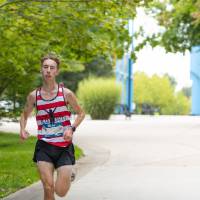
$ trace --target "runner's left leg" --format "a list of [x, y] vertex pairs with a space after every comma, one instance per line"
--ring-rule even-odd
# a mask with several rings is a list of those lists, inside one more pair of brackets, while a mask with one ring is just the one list
[[57, 170], [57, 178], [55, 184], [55, 191], [58, 196], [62, 197], [66, 195], [70, 187], [71, 183], [72, 167], [72, 165], [66, 165], [59, 167]]

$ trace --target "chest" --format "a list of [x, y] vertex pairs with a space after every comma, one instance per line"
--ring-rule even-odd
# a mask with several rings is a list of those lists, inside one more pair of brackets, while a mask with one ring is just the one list
[[55, 98], [56, 98], [58, 91], [55, 90], [50, 92], [42, 91], [41, 90], [41, 95], [43, 99], [47, 100], [51, 100]]

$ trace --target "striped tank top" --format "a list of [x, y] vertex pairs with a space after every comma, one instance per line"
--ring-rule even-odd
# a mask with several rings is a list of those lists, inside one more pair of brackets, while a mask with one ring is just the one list
[[37, 111], [36, 118], [38, 129], [38, 136], [37, 136], [39, 140], [42, 140], [50, 144], [61, 147], [65, 147], [72, 143], [64, 140], [63, 135], [64, 131], [71, 125], [70, 119], [71, 115], [71, 113], [67, 108], [67, 102], [65, 102], [64, 94], [62, 86], [58, 84], [58, 91], [56, 97], [50, 100], [46, 100], [42, 98], [41, 93], [41, 88], [37, 89], [36, 92], [36, 107]]

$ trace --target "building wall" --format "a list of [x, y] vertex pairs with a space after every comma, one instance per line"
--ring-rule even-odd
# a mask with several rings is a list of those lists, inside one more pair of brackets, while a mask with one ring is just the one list
[[190, 72], [192, 83], [192, 103], [191, 114], [194, 115], [200, 115], [200, 46], [196, 46], [192, 48], [191, 55], [191, 65]]

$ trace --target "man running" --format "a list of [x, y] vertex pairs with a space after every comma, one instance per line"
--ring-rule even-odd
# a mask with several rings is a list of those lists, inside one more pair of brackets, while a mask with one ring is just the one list
[[[60, 61], [56, 56], [49, 54], [41, 59], [41, 71], [43, 82], [42, 87], [33, 91], [28, 95], [26, 104], [20, 120], [20, 136], [23, 140], [27, 139], [29, 135], [26, 129], [27, 120], [34, 107], [36, 108], [36, 117], [38, 129], [38, 139], [35, 148], [33, 159], [37, 164], [38, 171], [44, 188], [44, 200], [55, 200], [54, 192], [61, 197], [65, 196], [70, 188], [72, 172], [72, 165], [75, 165], [74, 149], [72, 141], [73, 133], [85, 117], [85, 113], [79, 105], [75, 96], [72, 91], [63, 87], [63, 85], [57, 83], [55, 79], [59, 72], [59, 67]], [[70, 119], [71, 114], [68, 108], [69, 104], [77, 114], [73, 124], [71, 124]], [[53, 174], [55, 169], [57, 170], [57, 177], [55, 183]]]

